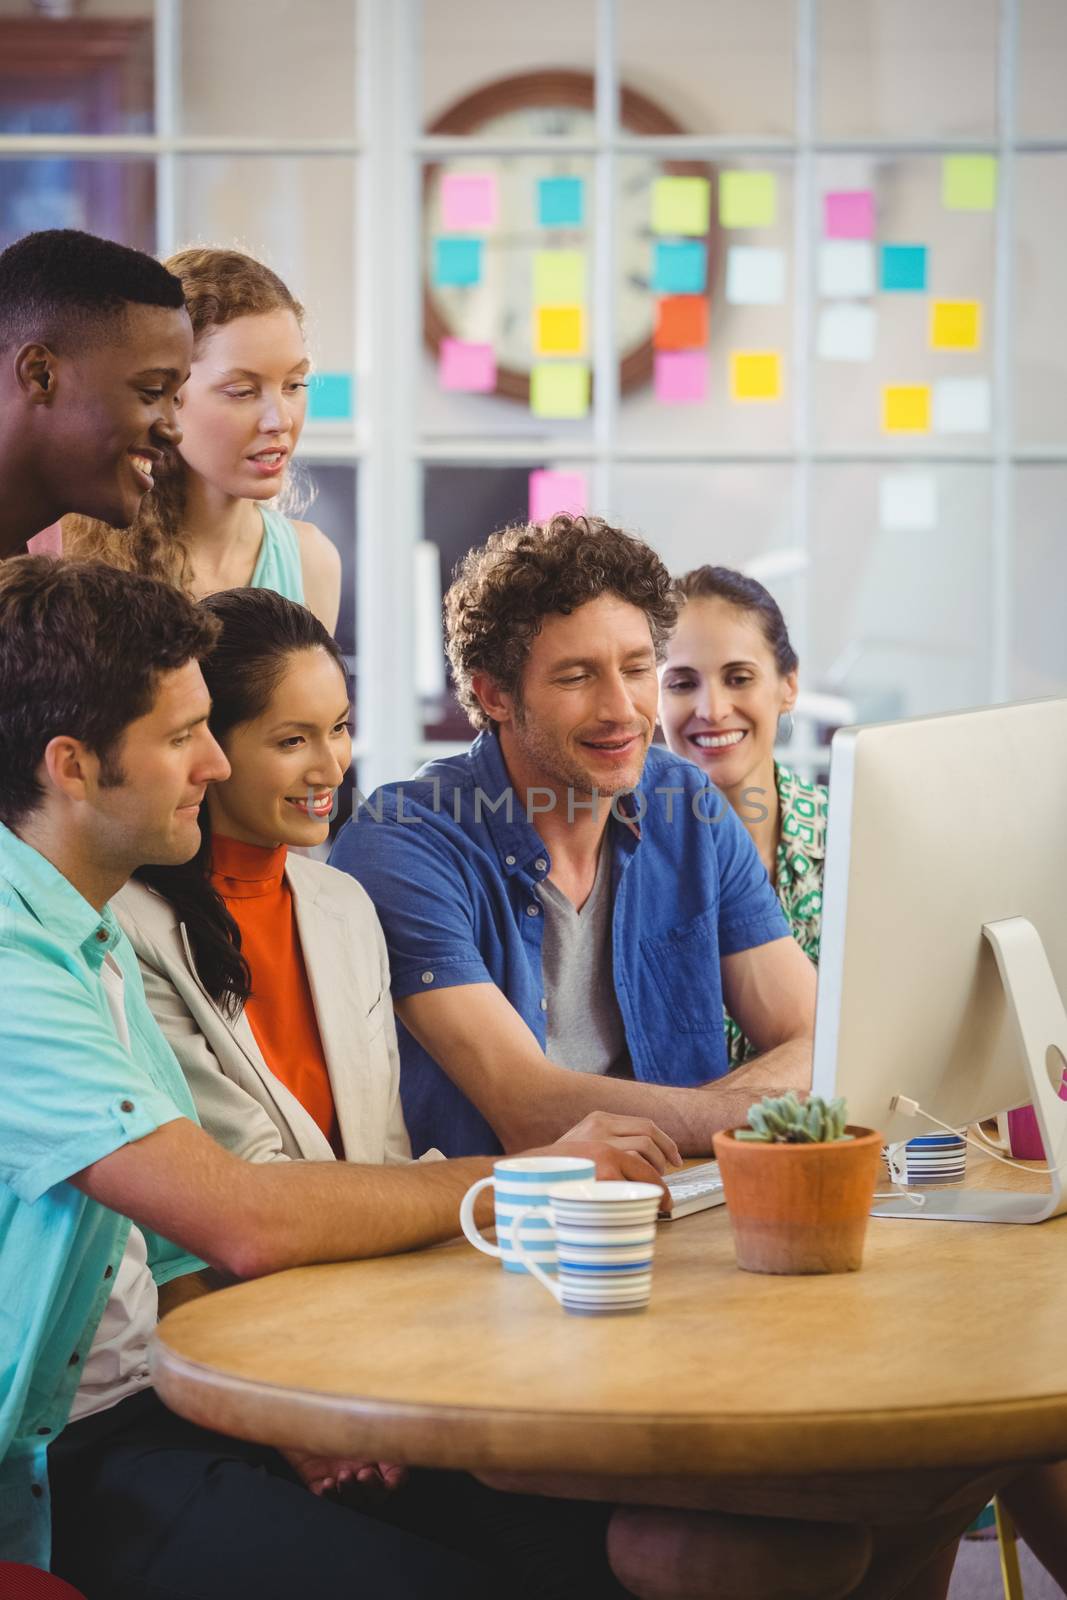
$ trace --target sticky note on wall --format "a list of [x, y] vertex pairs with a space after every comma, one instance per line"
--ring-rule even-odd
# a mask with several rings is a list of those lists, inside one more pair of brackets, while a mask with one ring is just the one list
[[657, 303], [653, 341], [656, 348], [666, 350], [690, 350], [703, 348], [708, 343], [708, 303], [704, 295], [667, 296]]
[[885, 432], [905, 432], [920, 433], [929, 431], [931, 414], [931, 391], [929, 385], [890, 385], [882, 388], [882, 425]]
[[353, 416], [353, 375], [346, 372], [317, 372], [311, 374], [309, 380], [307, 417], [309, 421], [350, 421]]
[[883, 530], [891, 532], [929, 531], [936, 528], [938, 513], [937, 483], [933, 475], [927, 472], [895, 472], [882, 475], [879, 485], [880, 524]]
[[730, 386], [731, 398], [735, 401], [776, 401], [782, 398], [782, 370], [780, 353], [776, 351], [753, 351], [749, 352], [732, 352], [730, 358]]
[[537, 469], [529, 475], [529, 519], [534, 522], [545, 522], [560, 511], [576, 516], [586, 514], [588, 502], [587, 482], [584, 473], [560, 472], [549, 469]]
[[571, 176], [540, 178], [537, 183], [537, 213], [539, 225], [561, 227], [582, 227], [584, 216], [584, 180]]
[[881, 252], [880, 286], [883, 292], [925, 292], [927, 285], [927, 250], [925, 246], [913, 245], [883, 245]]
[[724, 228], [760, 228], [773, 226], [776, 219], [776, 178], [774, 173], [763, 171], [729, 170], [721, 173], [719, 179], [719, 219]]
[[654, 390], [656, 398], [660, 403], [669, 405], [698, 404], [706, 400], [708, 384], [708, 356], [704, 350], [680, 351], [659, 350], [654, 355]]
[[434, 284], [438, 286], [470, 286], [481, 282], [483, 245], [480, 239], [440, 236], [434, 240], [432, 275]]
[[707, 250], [704, 244], [696, 240], [658, 240], [654, 242], [653, 265], [651, 287], [654, 292], [665, 294], [699, 294], [705, 291], [707, 279]]
[[535, 308], [534, 347], [537, 355], [577, 355], [583, 353], [585, 345], [584, 314], [581, 306], [543, 306]]
[[654, 233], [699, 236], [707, 233], [710, 222], [710, 185], [707, 179], [695, 176], [667, 176], [654, 180], [652, 195], [652, 228]]
[[491, 393], [496, 387], [496, 365], [492, 345], [468, 342], [453, 338], [444, 338], [439, 346], [439, 383], [442, 390], [484, 393]]
[[820, 312], [817, 326], [816, 352], [819, 359], [832, 361], [865, 362], [874, 358], [877, 327], [877, 317], [873, 307], [846, 301], [842, 304], [825, 306]]
[[980, 344], [981, 330], [981, 307], [978, 301], [935, 301], [930, 307], [930, 347], [935, 350], [977, 350]]
[[817, 274], [819, 294], [827, 298], [840, 299], [870, 296], [874, 291], [874, 260], [873, 245], [860, 241], [832, 240], [819, 245]]
[[873, 237], [875, 221], [874, 194], [870, 189], [828, 192], [824, 197], [824, 231], [827, 238], [834, 239], [869, 239]]
[[933, 387], [933, 427], [935, 432], [943, 434], [980, 434], [990, 431], [992, 416], [991, 386], [987, 377], [975, 378], [949, 378], [938, 380]]
[[586, 257], [581, 250], [548, 250], [534, 252], [533, 261], [533, 298], [536, 305], [559, 305], [581, 303], [586, 297]]
[[745, 246], [731, 246], [727, 255], [726, 298], [728, 303], [742, 305], [767, 305], [784, 303], [786, 280], [785, 254], [782, 250]]
[[964, 211], [988, 211], [994, 209], [997, 192], [997, 158], [990, 155], [950, 155], [943, 158], [942, 171], [942, 201], [946, 209]]
[[482, 231], [495, 227], [498, 211], [498, 194], [496, 177], [492, 174], [446, 173], [441, 181], [441, 200], [443, 227], [449, 232]]
[[530, 407], [533, 414], [548, 419], [577, 419], [585, 416], [589, 409], [591, 386], [590, 366], [583, 362], [534, 363], [530, 375]]

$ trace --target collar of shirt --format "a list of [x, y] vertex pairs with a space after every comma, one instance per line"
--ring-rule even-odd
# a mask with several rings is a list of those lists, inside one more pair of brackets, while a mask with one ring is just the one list
[[[470, 769], [475, 793], [483, 796], [480, 818], [488, 830], [499, 858], [502, 873], [507, 877], [520, 873], [542, 879], [551, 869], [551, 858], [543, 840], [527, 817], [522, 795], [513, 790], [513, 803], [510, 808], [500, 803], [512, 785], [498, 737], [492, 730], [480, 734], [470, 749]], [[635, 791], [617, 796], [613, 806], [613, 817], [625, 825], [616, 831], [617, 841], [629, 855], [641, 840], [640, 817], [644, 815], [647, 803], [639, 786]]]
[[109, 905], [101, 913], [90, 905], [63, 874], [39, 852], [24, 842], [11, 830], [0, 822], [0, 880], [6, 880], [30, 913], [44, 928], [64, 940], [77, 944], [91, 969], [98, 972], [105, 957], [119, 940], [120, 929]]

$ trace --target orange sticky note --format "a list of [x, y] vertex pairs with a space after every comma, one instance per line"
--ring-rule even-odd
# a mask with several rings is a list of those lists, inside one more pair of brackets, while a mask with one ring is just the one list
[[936, 300], [931, 303], [930, 324], [930, 347], [935, 350], [977, 350], [980, 344], [981, 326], [981, 306], [979, 301], [942, 301]]
[[735, 401], [757, 400], [762, 401], [776, 401], [782, 398], [782, 377], [780, 352], [774, 351], [754, 351], [750, 352], [732, 352], [730, 358], [730, 386], [731, 398]]
[[698, 295], [666, 296], [658, 301], [654, 340], [655, 348], [666, 350], [690, 350], [704, 348], [708, 342], [708, 303], [705, 297]]
[[931, 424], [931, 389], [929, 385], [893, 385], [882, 387], [882, 425], [885, 432], [928, 432]]
[[543, 306], [535, 309], [535, 347], [537, 355], [577, 355], [584, 352], [584, 316], [581, 306]]

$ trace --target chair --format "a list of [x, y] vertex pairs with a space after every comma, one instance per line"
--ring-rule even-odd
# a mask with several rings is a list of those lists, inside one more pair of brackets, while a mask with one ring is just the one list
[[62, 1579], [38, 1568], [17, 1563], [0, 1561], [0, 1600], [86, 1600], [81, 1593]]
[[993, 1502], [995, 1522], [998, 1538], [1001, 1571], [1005, 1600], [1025, 1600], [1018, 1558], [1016, 1533], [1012, 1517], [997, 1496]]

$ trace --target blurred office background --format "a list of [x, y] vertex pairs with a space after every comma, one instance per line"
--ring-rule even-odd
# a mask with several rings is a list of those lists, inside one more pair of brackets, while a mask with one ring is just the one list
[[705, 561], [747, 566], [777, 594], [801, 654], [806, 703], [792, 755], [805, 772], [824, 768], [826, 731], [841, 720], [897, 717], [1067, 690], [1067, 6], [1060, 0], [537, 0], [13, 0], [0, 0], [0, 246], [39, 226], [80, 226], [162, 254], [189, 242], [237, 245], [271, 263], [305, 304], [316, 373], [299, 487], [345, 560], [341, 639], [356, 671], [358, 780], [364, 791], [468, 733], [450, 695], [440, 643], [439, 596], [458, 557], [496, 526], [554, 506], [595, 511], [645, 535], [676, 572]]

